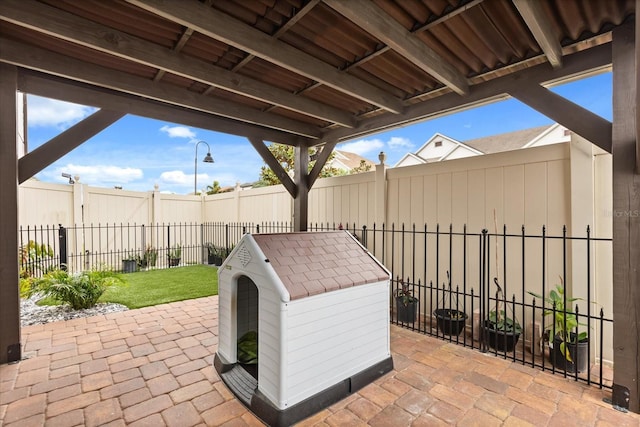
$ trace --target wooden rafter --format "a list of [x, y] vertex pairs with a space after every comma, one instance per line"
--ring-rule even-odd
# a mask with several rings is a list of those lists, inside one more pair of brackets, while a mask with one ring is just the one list
[[106, 110], [99, 110], [94, 113], [37, 148], [19, 159], [18, 173], [19, 183], [22, 183], [53, 163], [68, 153], [124, 116], [126, 113]]
[[[319, 0], [311, 0], [307, 3], [298, 11], [283, 25], [273, 34], [273, 38], [275, 39], [279, 38], [308, 13], [321, 1]], [[255, 58], [255, 55], [249, 54], [238, 63], [238, 64], [231, 69], [235, 72], [247, 65], [251, 60]]]
[[217, 11], [196, 1], [170, 2], [159, 0], [126, 0], [130, 3], [150, 12], [192, 28], [199, 32], [248, 52], [287, 69], [327, 85], [339, 91], [378, 106], [394, 113], [400, 113], [403, 108], [401, 100], [356, 77], [341, 71], [318, 59], [270, 36], [230, 16]]
[[611, 154], [612, 134], [611, 136], [612, 125], [609, 121], [537, 84], [522, 84], [508, 92], [515, 98], [571, 130]]
[[319, 176], [329, 157], [337, 145], [337, 141], [331, 141], [325, 143], [322, 149], [318, 155], [314, 166], [310, 172], [308, 178], [308, 185], [311, 189]]
[[542, 9], [542, 3], [538, 0], [512, 0], [529, 29], [552, 66], [556, 69], [562, 65], [562, 48], [560, 42], [554, 36], [552, 28], [545, 15]]
[[194, 92], [185, 91], [173, 85], [158, 83], [122, 72], [111, 70], [61, 55], [42, 49], [25, 45], [21, 43], [0, 38], [0, 61], [31, 69], [40, 70], [45, 69], [49, 72], [69, 79], [84, 82], [101, 87], [112, 89], [125, 93], [144, 97], [245, 122], [268, 127], [308, 137], [317, 138], [321, 135], [316, 127], [298, 121], [268, 113], [228, 101], [205, 96]]
[[468, 86], [465, 77], [439, 55], [386, 13], [373, 2], [366, 0], [350, 0], [346, 2], [341, 0], [323, 0], [326, 4], [369, 33], [389, 46], [396, 52], [424, 71], [428, 73], [460, 95], [467, 94]]
[[291, 146], [301, 143], [299, 138], [287, 133], [240, 122], [198, 111], [191, 110], [156, 101], [101, 88], [96, 89], [85, 84], [46, 75], [36, 72], [23, 70], [20, 74], [19, 83], [19, 88], [22, 92], [84, 105], [89, 105], [111, 110], [125, 112], [143, 117], [167, 121], [209, 130], [245, 137], [257, 137]]
[[322, 140], [335, 140], [342, 141], [426, 119], [453, 113], [508, 97], [507, 93], [512, 89], [516, 89], [523, 84], [541, 84], [552, 81], [559, 82], [590, 70], [603, 69], [611, 65], [611, 44], [606, 44], [565, 57], [563, 68], [553, 69], [545, 63], [502, 77], [472, 86], [468, 95], [461, 97], [454, 93], [450, 93], [436, 97], [424, 103], [419, 103], [407, 108], [401, 117], [380, 116], [360, 121], [357, 127], [353, 129], [335, 129], [327, 132], [323, 135]]
[[260, 138], [254, 137], [247, 138], [254, 148], [260, 155], [265, 162], [271, 169], [278, 178], [285, 188], [294, 199], [298, 193], [298, 189], [296, 185], [278, 161]]
[[[160, 46], [56, 9], [45, 4], [7, 0], [3, 8], [0, 8], [0, 19], [110, 54], [115, 56], [160, 69], [213, 86], [217, 86], [238, 94], [269, 103], [307, 115], [349, 127], [354, 126], [354, 119], [352, 115], [311, 99], [299, 96], [251, 78], [240, 75], [197, 59], [178, 54]], [[188, 29], [183, 35], [194, 31]]]

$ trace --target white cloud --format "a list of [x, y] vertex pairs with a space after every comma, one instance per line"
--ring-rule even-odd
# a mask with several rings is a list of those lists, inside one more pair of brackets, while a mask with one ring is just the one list
[[353, 142], [346, 143], [339, 146], [339, 150], [355, 153], [362, 156], [366, 155], [367, 153], [376, 152], [383, 148], [385, 144], [382, 140], [378, 139], [374, 139], [368, 140], [364, 139]]
[[143, 178], [143, 171], [137, 168], [121, 167], [109, 165], [101, 165], [87, 166], [71, 164], [65, 166], [56, 168], [54, 173], [56, 181], [65, 181], [68, 179], [60, 177], [62, 173], [68, 173], [74, 176], [79, 176], [82, 183], [95, 185], [106, 184], [124, 184]]
[[[194, 174], [186, 174], [180, 170], [174, 170], [172, 171], [161, 172], [160, 179], [163, 183], [169, 184], [186, 185], [194, 185]], [[212, 180], [207, 173], [200, 174], [199, 172], [198, 177], [198, 187], [209, 185], [212, 183]]]
[[166, 125], [159, 129], [165, 133], [171, 138], [184, 138], [195, 139], [196, 135], [190, 128], [182, 126], [175, 126], [171, 127]]
[[389, 147], [393, 149], [400, 148], [412, 148], [414, 145], [409, 139], [400, 137], [391, 137], [388, 142]]
[[85, 106], [41, 97], [29, 95], [27, 102], [27, 118], [29, 126], [40, 127], [44, 127], [53, 126], [57, 128], [64, 129], [68, 127], [93, 113], [96, 109], [92, 107]]

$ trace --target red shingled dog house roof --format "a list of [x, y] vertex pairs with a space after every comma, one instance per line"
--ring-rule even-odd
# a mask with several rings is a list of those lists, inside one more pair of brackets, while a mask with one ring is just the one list
[[[392, 369], [389, 342], [389, 320], [390, 273], [347, 231], [322, 232], [245, 235], [219, 269], [219, 345], [215, 360], [216, 368], [229, 388], [258, 416], [270, 426], [290, 425], [338, 401]], [[243, 365], [238, 362], [238, 339], [251, 331], [258, 333], [257, 365]]]

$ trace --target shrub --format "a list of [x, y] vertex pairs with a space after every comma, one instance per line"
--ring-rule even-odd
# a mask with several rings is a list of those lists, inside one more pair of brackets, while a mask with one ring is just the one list
[[109, 286], [123, 282], [122, 278], [112, 271], [103, 269], [80, 272], [72, 274], [64, 270], [58, 269], [45, 274], [42, 278], [35, 279], [28, 293], [29, 296], [37, 293], [41, 294], [45, 297], [49, 297], [61, 302], [69, 304], [74, 309], [86, 309], [94, 306], [99, 298]]

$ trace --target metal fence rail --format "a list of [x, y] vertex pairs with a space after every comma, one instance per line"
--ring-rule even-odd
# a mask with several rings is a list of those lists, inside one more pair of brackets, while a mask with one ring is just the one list
[[[523, 227], [514, 234], [503, 227], [501, 232], [468, 232], [466, 225], [460, 228], [422, 225], [360, 226], [353, 224], [318, 223], [309, 225], [309, 231], [347, 230], [391, 271], [390, 309], [393, 323], [419, 332], [528, 365], [606, 388], [612, 387], [603, 369], [612, 344], [613, 320], [605, 315], [607, 310], [595, 304], [594, 251], [602, 245], [611, 245], [611, 239], [593, 238], [589, 227], [582, 237], [568, 236], [565, 227], [561, 235], [549, 236], [544, 227], [537, 233], [530, 233]], [[124, 260], [135, 260], [136, 269], [166, 268], [176, 265], [211, 263], [211, 252], [226, 257], [245, 233], [293, 232], [292, 223], [230, 223], [212, 222], [200, 224], [185, 223], [140, 225], [136, 224], [106, 224], [65, 227], [47, 226], [20, 228], [20, 271], [22, 277], [39, 276], [61, 265], [73, 272], [104, 267], [127, 272]], [[557, 363], [552, 346], [545, 342], [545, 336], [553, 344], [557, 324], [551, 320], [557, 317], [565, 319], [564, 327], [573, 333], [588, 332], [589, 338], [587, 352], [574, 357], [571, 363]], [[517, 322], [520, 328], [519, 341], [509, 348], [498, 344], [507, 337], [491, 339], [487, 323], [496, 312]], [[557, 285], [562, 292], [561, 306], [531, 295], [547, 296]], [[416, 298], [415, 304], [410, 308], [397, 302], [397, 297], [404, 294]], [[574, 305], [567, 295], [583, 296]], [[178, 247], [180, 251], [179, 262], [171, 261]], [[567, 325], [567, 319], [577, 321], [578, 325]], [[611, 288], [610, 282], [598, 286]], [[445, 318], [443, 314], [461, 318]]]

